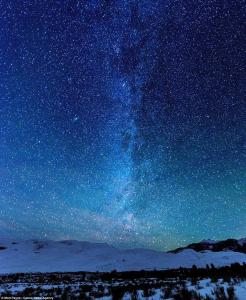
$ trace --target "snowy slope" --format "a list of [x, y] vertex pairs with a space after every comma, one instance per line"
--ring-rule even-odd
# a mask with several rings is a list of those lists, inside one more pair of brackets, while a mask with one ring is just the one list
[[216, 266], [228, 265], [237, 262], [241, 263], [246, 262], [246, 254], [233, 251], [212, 252], [212, 251], [197, 252], [192, 249], [186, 249], [177, 253], [169, 253], [143, 249], [131, 249], [125, 250], [115, 248], [106, 244], [74, 241], [40, 241], [36, 240], [18, 241], [14, 241], [6, 239], [0, 239], [0, 273], [31, 272], [73, 271], [110, 271], [114, 269], [120, 271], [150, 269], [160, 269], [184, 267], [190, 267], [194, 264], [201, 267], [212, 263]]

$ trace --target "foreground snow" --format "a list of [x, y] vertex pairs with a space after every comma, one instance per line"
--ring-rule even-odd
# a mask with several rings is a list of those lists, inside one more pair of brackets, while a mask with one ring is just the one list
[[106, 244], [74, 241], [39, 241], [35, 240], [21, 241], [14, 241], [6, 239], [0, 239], [0, 273], [35, 272], [58, 272], [81, 271], [109, 271], [114, 270], [121, 271], [149, 269], [173, 269], [181, 267], [190, 267], [193, 265], [200, 267], [204, 267], [208, 264], [212, 263], [216, 266], [220, 266], [229, 265], [236, 262], [241, 263], [246, 263], [246, 254], [232, 251], [210, 252], [212, 251], [197, 252], [191, 249], [186, 249], [178, 253], [168, 253], [142, 249], [135, 249], [125, 250], [115, 248]]
[[211, 279], [205, 279], [198, 281], [197, 285], [192, 285], [189, 281], [188, 284], [188, 288], [189, 290], [193, 290], [199, 293], [200, 295], [201, 296], [205, 298], [207, 296], [211, 297], [213, 299], [217, 299], [215, 295], [214, 296], [214, 292], [218, 287], [222, 288], [225, 292], [226, 297], [228, 297], [227, 289], [231, 286], [233, 286], [235, 291], [235, 295], [237, 300], [245, 300], [246, 298], [246, 281], [242, 281], [238, 283], [232, 284], [227, 283], [229, 282], [223, 282], [223, 280], [218, 280], [218, 282], [214, 283], [211, 282]]
[[[178, 279], [160, 280], [153, 278], [146, 279], [120, 280], [104, 281], [98, 278], [90, 281], [76, 281], [72, 284], [56, 283], [45, 284], [35, 283], [30, 283], [27, 277], [27, 283], [22, 282], [26, 278], [22, 278], [21, 283], [0, 283], [0, 296], [12, 296], [16, 298], [29, 295], [28, 293], [33, 293], [37, 296], [44, 298], [48, 296], [56, 297], [64, 299], [69, 295], [74, 297], [74, 299], [91, 299], [110, 300], [114, 299], [131, 300], [135, 299], [142, 300], [156, 300], [167, 299], [171, 300], [176, 299], [178, 294], [182, 300], [193, 299], [208, 300], [229, 299], [246, 300], [246, 281], [231, 278], [229, 282], [220, 279], [213, 283], [210, 278], [199, 280], [194, 283], [189, 279], [182, 281]], [[125, 288], [121, 294], [114, 289], [120, 290], [120, 286]], [[233, 289], [233, 295], [229, 293], [229, 289]]]

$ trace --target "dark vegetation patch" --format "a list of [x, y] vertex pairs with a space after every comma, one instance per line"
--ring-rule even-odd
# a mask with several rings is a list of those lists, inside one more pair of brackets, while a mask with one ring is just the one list
[[[99, 299], [104, 296], [111, 296], [112, 300], [120, 300], [127, 295], [133, 300], [139, 299], [139, 293], [147, 299], [157, 295], [159, 293], [163, 299], [186, 300], [211, 300], [211, 296], [202, 297], [199, 293], [199, 281], [203, 279], [210, 279], [210, 283], [213, 284], [213, 299], [235, 300], [235, 290], [234, 285], [246, 279], [246, 264], [241, 265], [236, 263], [229, 266], [217, 268], [208, 264], [206, 268], [198, 268], [195, 266], [189, 269], [181, 268], [173, 270], [117, 272], [118, 271], [106, 272], [81, 272], [61, 273], [57, 272], [51, 273], [21, 273], [4, 275], [0, 275], [0, 287], [5, 291], [0, 294], [1, 297], [13, 296], [18, 297], [53, 297], [54, 300], [62, 299], [79, 300], [79, 299], [88, 300]], [[22, 284], [23, 289], [13, 294], [10, 289], [18, 283]], [[194, 290], [189, 290], [189, 284], [197, 288]]]

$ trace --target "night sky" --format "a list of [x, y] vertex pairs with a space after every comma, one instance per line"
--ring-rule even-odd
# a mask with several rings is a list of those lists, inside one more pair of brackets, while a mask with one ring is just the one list
[[23, 239], [37, 238], [44, 239], [73, 239], [104, 242], [121, 247], [141, 247], [166, 250], [204, 239], [240, 238], [246, 236], [246, 125], [244, 33], [245, 8], [242, 1], [192, 0], [111, 0], [60, 0], [5, 0], [0, 2], [0, 236]]

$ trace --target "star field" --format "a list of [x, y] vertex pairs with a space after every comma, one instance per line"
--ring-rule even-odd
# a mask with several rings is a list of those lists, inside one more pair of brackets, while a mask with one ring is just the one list
[[246, 189], [245, 185], [246, 157], [245, 131], [246, 119], [244, 59], [244, 22], [243, 1], [161, 1], [138, 0], [110, 1], [101, 0], [33, 1], [8, 1], [0, 2], [0, 213], [0, 236], [18, 238], [73, 239], [105, 242], [122, 247], [142, 247], [166, 250], [204, 239], [240, 238], [246, 235]]

